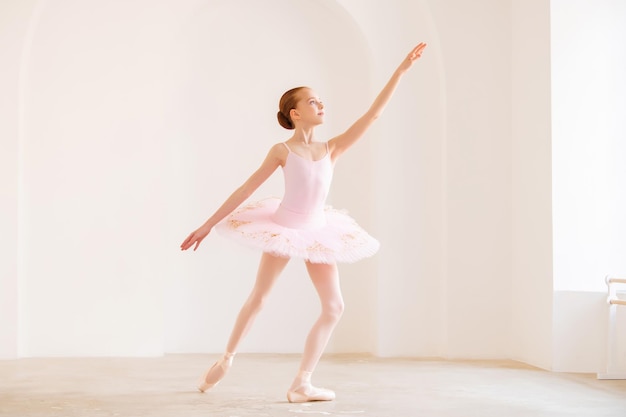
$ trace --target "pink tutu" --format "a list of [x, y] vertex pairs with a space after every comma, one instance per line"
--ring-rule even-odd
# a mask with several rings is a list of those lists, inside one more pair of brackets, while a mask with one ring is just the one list
[[[281, 200], [277, 198], [269, 198], [242, 206], [217, 225], [216, 230], [222, 235], [232, 238], [245, 245], [250, 246], [280, 257], [301, 258], [312, 263], [320, 263], [329, 264], [338, 262], [351, 263], [376, 254], [380, 243], [368, 234], [346, 213], [326, 206], [316, 222], [303, 223], [294, 228], [285, 226], [285, 210], [279, 210]], [[281, 214], [281, 225], [276, 222], [278, 209]]]

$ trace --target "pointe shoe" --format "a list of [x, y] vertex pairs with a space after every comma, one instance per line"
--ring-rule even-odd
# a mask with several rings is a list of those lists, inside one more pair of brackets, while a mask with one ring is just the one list
[[322, 388], [318, 388], [313, 386], [309, 383], [310, 384], [303, 384], [292, 390], [290, 389], [287, 393], [287, 398], [290, 403], [300, 403], [318, 401], [331, 401], [335, 399], [335, 393], [331, 390]]
[[225, 354], [222, 358], [214, 363], [211, 368], [208, 369], [203, 376], [198, 386], [198, 389], [200, 392], [204, 392], [216, 386], [221, 380], [225, 375], [230, 368], [231, 367], [234, 355], [232, 354]]

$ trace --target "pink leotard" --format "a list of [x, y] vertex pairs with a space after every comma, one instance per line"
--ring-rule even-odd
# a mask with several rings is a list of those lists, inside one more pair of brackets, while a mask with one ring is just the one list
[[287, 144], [283, 143], [289, 152], [284, 167], [285, 188], [283, 200], [271, 219], [284, 227], [308, 229], [323, 226], [326, 222], [324, 207], [332, 179], [333, 169], [327, 142], [326, 145], [326, 155], [320, 160], [308, 160], [290, 150]]

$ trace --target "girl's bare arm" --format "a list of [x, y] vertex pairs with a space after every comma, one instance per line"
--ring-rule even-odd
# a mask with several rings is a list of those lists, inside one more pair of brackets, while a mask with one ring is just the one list
[[263, 184], [278, 167], [283, 164], [285, 151], [284, 146], [277, 144], [272, 147], [260, 167], [248, 178], [246, 182], [236, 189], [205, 223], [193, 232], [185, 239], [181, 245], [181, 250], [186, 250], [195, 244], [194, 251], [196, 250], [204, 238], [209, 234], [213, 227], [243, 203], [259, 186]]
[[343, 133], [334, 138], [329, 141], [329, 145], [333, 161], [358, 141], [365, 133], [373, 123], [382, 113], [396, 89], [404, 73], [410, 69], [415, 61], [420, 58], [422, 53], [426, 46], [425, 42], [415, 46], [394, 72], [387, 83], [378, 95], [371, 106], [363, 116], [362, 116], [351, 126]]

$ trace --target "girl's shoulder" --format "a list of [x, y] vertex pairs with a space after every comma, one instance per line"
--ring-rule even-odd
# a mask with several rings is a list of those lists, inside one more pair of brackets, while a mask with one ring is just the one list
[[290, 149], [287, 142], [285, 141], [283, 142], [278, 142], [273, 145], [270, 149], [270, 153], [285, 154], [287, 154], [290, 150]]
[[278, 161], [280, 165], [284, 165], [285, 162], [289, 153], [289, 149], [284, 142], [280, 142], [273, 144], [268, 153], [268, 157], [274, 159]]

